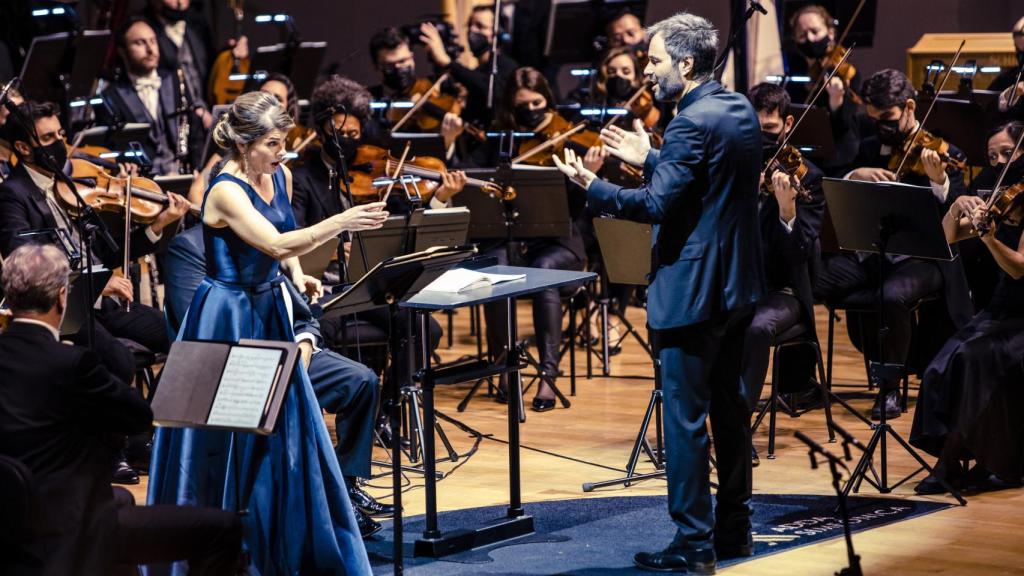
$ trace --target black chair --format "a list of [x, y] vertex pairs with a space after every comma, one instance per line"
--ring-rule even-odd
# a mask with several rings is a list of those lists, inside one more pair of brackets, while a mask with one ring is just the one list
[[6, 545], [27, 541], [31, 534], [31, 521], [34, 512], [35, 496], [31, 471], [20, 460], [4, 455], [0, 455], [0, 549], [6, 548]]
[[165, 363], [167, 358], [167, 354], [155, 352], [132, 340], [124, 338], [117, 338], [133, 355], [136, 366], [134, 380], [131, 384], [136, 388], [142, 397], [148, 401], [152, 400], [158, 381], [154, 368]]
[[[767, 459], [774, 459], [777, 406], [779, 401], [781, 372], [780, 351], [787, 348], [804, 346], [812, 348], [815, 354], [815, 364], [818, 370], [819, 383], [830, 441], [833, 437], [832, 424], [831, 403], [826, 386], [825, 375], [819, 343], [804, 323], [798, 323], [778, 335], [773, 346], [773, 353], [771, 389], [771, 395], [768, 401], [760, 410], [752, 426], [752, 433], [756, 431], [767, 413], [769, 417], [769, 441]], [[794, 418], [803, 412], [798, 412], [792, 407], [787, 407], [787, 412]]]

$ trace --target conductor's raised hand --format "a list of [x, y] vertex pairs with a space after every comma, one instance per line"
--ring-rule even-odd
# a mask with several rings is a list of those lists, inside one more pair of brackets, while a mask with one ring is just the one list
[[332, 217], [339, 226], [339, 232], [344, 231], [356, 231], [380, 228], [388, 218], [389, 214], [385, 209], [386, 204], [383, 202], [376, 202], [356, 206]]
[[611, 154], [630, 164], [637, 166], [643, 165], [651, 148], [651, 142], [649, 134], [645, 131], [642, 121], [634, 119], [632, 132], [624, 130], [614, 125], [602, 130], [600, 134], [601, 139]]
[[582, 159], [570, 148], [566, 147], [564, 150], [564, 160], [559, 158], [556, 154], [551, 156], [557, 168], [573, 182], [585, 189], [589, 188], [590, 184], [598, 177], [585, 167]]

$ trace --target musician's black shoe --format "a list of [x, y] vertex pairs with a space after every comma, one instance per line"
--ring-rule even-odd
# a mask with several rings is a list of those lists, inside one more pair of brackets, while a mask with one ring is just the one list
[[[900, 402], [900, 393], [898, 389], [894, 389], [885, 394], [885, 407], [887, 420], [897, 418], [902, 414]], [[872, 420], [881, 420], [880, 405], [877, 396], [871, 412], [871, 416]]]
[[532, 410], [538, 412], [544, 412], [552, 410], [555, 408], [556, 399], [546, 399], [534, 398], [532, 402]]
[[715, 575], [716, 557], [714, 549], [700, 550], [694, 550], [672, 545], [661, 551], [649, 553], [645, 552], [639, 553], [634, 556], [634, 564], [642, 570], [658, 572], [674, 572], [703, 575]]
[[751, 463], [752, 467], [758, 467], [760, 463], [760, 458], [755, 446], [751, 445]]
[[754, 556], [754, 547], [751, 533], [748, 531], [737, 537], [716, 534], [715, 541], [715, 552], [718, 559], [728, 559]]
[[367, 515], [357, 508], [354, 510], [358, 526], [361, 536], [364, 540], [377, 533], [382, 529], [382, 525]]
[[392, 516], [394, 513], [394, 506], [379, 502], [368, 493], [363, 490], [354, 483], [348, 489], [350, 499], [353, 505], [367, 515], [372, 516]]
[[122, 452], [116, 459], [114, 463], [112, 478], [111, 483], [127, 485], [137, 485], [140, 481], [138, 473], [129, 465]]
[[[381, 446], [386, 449], [390, 449], [393, 436], [391, 427], [387, 417], [383, 416], [377, 421], [377, 432], [380, 443]], [[409, 439], [400, 436], [401, 449], [408, 449], [410, 446]]]

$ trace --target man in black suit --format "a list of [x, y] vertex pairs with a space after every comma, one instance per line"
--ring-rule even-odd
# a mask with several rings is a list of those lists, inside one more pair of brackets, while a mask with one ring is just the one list
[[[184, 71], [191, 100], [195, 102], [202, 100], [207, 90], [211, 68], [216, 55], [214, 51], [211, 31], [204, 17], [196, 11], [191, 9], [191, 0], [150, 0], [142, 15], [149, 24], [155, 33], [159, 49], [159, 68], [166, 72], [174, 72], [180, 68]], [[248, 56], [247, 40], [233, 48], [240, 59]]]
[[[651, 40], [646, 75], [655, 82], [654, 93], [659, 100], [678, 102], [676, 115], [666, 128], [662, 150], [653, 150], [644, 131], [604, 130], [602, 136], [611, 153], [630, 163], [644, 166], [644, 187], [629, 190], [600, 180], [567, 147], [565, 163], [557, 161], [559, 168], [585, 189], [592, 210], [653, 224], [652, 277], [648, 295], [648, 320], [658, 353], [664, 390], [669, 512], [678, 530], [672, 544], [662, 551], [636, 554], [634, 562], [646, 570], [714, 574], [717, 552], [721, 557], [752, 555], [750, 524], [751, 473], [749, 412], [740, 379], [744, 335], [764, 286], [758, 215], [758, 184], [762, 142], [757, 116], [744, 96], [728, 92], [712, 78], [718, 47], [718, 33], [707, 19], [683, 12], [653, 25], [647, 32]], [[719, 484], [716, 509], [712, 510], [709, 477], [709, 440], [705, 423], [710, 414], [715, 441]]]
[[[152, 173], [160, 175], [177, 173], [182, 160], [195, 167], [199, 159], [203, 130], [209, 126], [209, 115], [203, 107], [188, 115], [189, 127], [185, 156], [181, 154], [179, 138], [179, 117], [173, 115], [181, 106], [180, 82], [175, 70], [165, 70], [158, 67], [161, 54], [156, 34], [148, 21], [139, 16], [132, 16], [117, 31], [115, 41], [124, 69], [119, 78], [101, 93], [105, 105], [96, 108], [97, 120], [101, 125], [116, 126], [125, 122], [150, 124], [150, 136], [141, 144], [152, 163]], [[204, 106], [203, 101], [188, 100], [196, 105]]]
[[987, 90], [1000, 92], [997, 104], [998, 111], [1005, 120], [1024, 120], [1024, 80], [1018, 80], [1018, 74], [1024, 65], [1024, 16], [1013, 25], [1012, 33], [1017, 65], [1004, 68], [988, 87]]
[[[954, 331], [968, 322], [973, 313], [962, 263], [959, 258], [948, 263], [889, 255], [890, 266], [887, 271], [884, 289], [884, 312], [889, 331], [886, 341], [885, 360], [890, 363], [906, 364], [910, 350], [913, 319], [912, 308], [924, 298], [935, 294], [943, 298], [948, 318], [936, 318], [936, 328], [925, 332], [939, 340], [935, 352]], [[896, 180], [896, 174], [888, 168], [893, 154], [906, 145], [917, 126], [915, 91], [909, 80], [902, 72], [886, 68], [874, 74], [862, 85], [861, 96], [865, 100], [867, 114], [876, 122], [876, 134], [862, 141], [855, 169], [845, 176], [849, 179], [875, 182]], [[877, 288], [878, 256], [861, 253], [843, 253], [830, 258], [825, 263], [814, 287], [815, 299], [834, 303], [857, 291]], [[931, 188], [937, 204], [944, 213], [955, 199], [968, 193], [962, 171], [950, 168], [934, 150], [924, 149], [920, 154], [923, 174], [904, 169], [900, 182]], [[878, 353], [873, 347], [875, 328], [871, 317], [851, 315], [848, 330], [855, 322], [865, 322], [863, 333], [872, 336], [862, 343], [856, 336], [861, 330], [851, 332], [855, 342], [869, 357], [878, 358]], [[901, 414], [897, 379], [885, 379], [881, 385], [887, 392], [884, 403], [887, 418], [895, 418]], [[963, 161], [966, 155], [950, 142], [948, 156]], [[879, 418], [883, 403], [877, 401], [872, 410], [872, 418]], [[933, 321], [922, 313], [922, 321]]]
[[189, 559], [190, 574], [230, 574], [237, 565], [241, 544], [241, 525], [237, 515], [229, 511], [179, 506], [124, 506], [119, 503], [132, 498], [123, 488], [117, 499], [110, 485], [110, 460], [115, 449], [114, 438], [147, 430], [153, 415], [147, 403], [107, 371], [91, 350], [59, 342], [59, 328], [66, 305], [69, 269], [66, 257], [53, 245], [28, 244], [12, 252], [4, 262], [2, 285], [14, 320], [0, 337], [0, 371], [4, 376], [0, 392], [0, 454], [19, 459], [31, 472], [36, 498], [29, 539], [0, 558], [0, 573], [7, 575], [104, 575], [115, 573], [115, 566]]

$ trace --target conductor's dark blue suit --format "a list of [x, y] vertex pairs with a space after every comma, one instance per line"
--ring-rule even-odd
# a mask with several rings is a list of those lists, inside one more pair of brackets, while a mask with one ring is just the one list
[[[711, 80], [693, 89], [680, 100], [676, 117], [667, 126], [661, 151], [651, 150], [644, 164], [645, 186], [630, 190], [595, 179], [588, 189], [588, 202], [594, 211], [654, 224], [651, 281], [648, 296], [648, 321], [657, 346], [664, 391], [669, 510], [678, 532], [673, 544], [699, 550], [718, 544], [743, 543], [749, 530], [751, 483], [749, 412], [741, 390], [740, 375], [744, 332], [764, 285], [758, 213], [758, 190], [761, 159], [760, 127], [755, 112], [745, 97], [725, 90], [720, 84]], [[710, 413], [716, 449], [719, 486], [716, 511], [712, 512], [706, 419]]]

